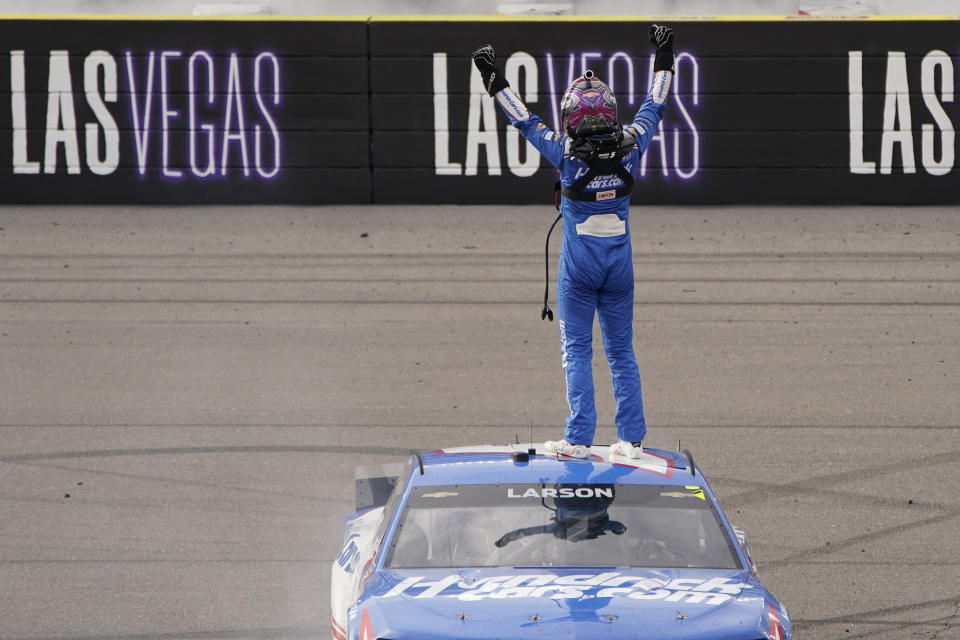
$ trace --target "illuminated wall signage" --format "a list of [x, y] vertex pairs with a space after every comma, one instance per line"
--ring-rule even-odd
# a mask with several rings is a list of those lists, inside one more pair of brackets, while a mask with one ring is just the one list
[[[956, 21], [771, 21], [677, 21], [676, 71], [665, 116], [639, 166], [640, 183], [633, 193], [634, 203], [960, 203], [960, 182], [948, 178], [957, 174]], [[623, 122], [644, 97], [652, 71], [652, 49], [645, 35], [650, 24], [635, 20], [557, 21], [451, 22], [431, 31], [429, 43], [416, 36], [414, 24], [373, 21], [370, 33], [371, 58], [385, 68], [373, 77], [373, 177], [376, 196], [402, 202], [550, 203], [556, 172], [526, 144], [484, 92], [468, 55], [474, 47], [491, 42], [508, 79], [533, 112], [556, 129], [560, 94], [587, 67], [614, 88]], [[419, 72], [411, 75], [390, 59], [417, 61]]]
[[[917, 146], [920, 151], [920, 167], [929, 175], [942, 176], [951, 172], [955, 165], [955, 129], [943, 105], [954, 101], [954, 66], [951, 57], [942, 50], [933, 50], [914, 58], [919, 64], [914, 64], [914, 82], [912, 91], [906, 51], [886, 51], [886, 68], [882, 82], [882, 116], [879, 148], [865, 149], [864, 122], [864, 86], [863, 51], [848, 51], [850, 172], [854, 174], [868, 175], [877, 173], [889, 175], [896, 170], [906, 174], [917, 173]], [[911, 105], [911, 95], [921, 95], [924, 108], [915, 117], [915, 110]], [[870, 78], [875, 86], [880, 78]], [[918, 129], [915, 122], [922, 119]]]
[[366, 20], [301, 20], [135, 19], [71, 20], [25, 18], [0, 20], [0, 166], [0, 199], [16, 203], [332, 203], [369, 202], [371, 198], [368, 31]]
[[[550, 203], [557, 173], [521, 137], [482, 89], [468, 54], [475, 47], [491, 41], [513, 86], [533, 112], [557, 128], [560, 95], [574, 78], [590, 67], [615, 90], [625, 122], [643, 99], [652, 73], [652, 48], [647, 40], [648, 23], [634, 20], [418, 21], [373, 18], [369, 20], [0, 20], [0, 191], [2, 202], [20, 203]], [[956, 21], [699, 21], [677, 22], [676, 72], [665, 117], [638, 168], [641, 180], [632, 197], [636, 203], [960, 203], [957, 169]]]
[[[653, 75], [654, 55], [638, 56], [630, 52], [621, 50], [604, 53], [600, 51], [581, 51], [558, 55], [547, 51], [538, 58], [523, 50], [500, 56], [506, 77], [527, 105], [555, 130], [559, 130], [559, 100], [567, 86], [589, 67], [610, 86], [617, 98], [621, 121], [627, 122], [644, 98]], [[508, 171], [516, 177], [533, 176], [541, 165], [539, 155], [529, 142], [522, 153], [519, 132], [509, 125], [483, 87], [479, 74], [469, 62], [464, 90], [470, 93], [465, 136], [465, 155], [462, 159], [451, 160], [451, 142], [449, 93], [457, 91], [450, 84], [448, 69], [450, 55], [446, 52], [433, 52], [434, 164], [437, 176], [476, 175], [481, 169], [479, 161], [482, 150], [485, 155], [485, 170], [490, 175], [502, 175], [503, 157], [500, 148], [500, 129], [506, 129], [505, 156]], [[672, 85], [671, 112], [667, 122], [661, 122], [648, 150], [641, 159], [640, 176], [647, 175], [648, 155], [657, 153], [662, 177], [693, 178], [699, 171], [701, 141], [695, 118], [700, 102], [700, 64], [693, 54], [682, 50], [676, 57], [676, 76]], [[464, 64], [459, 54], [457, 63]]]
[[[18, 174], [90, 173], [104, 177], [113, 174], [121, 164], [121, 138], [126, 135], [136, 157], [127, 160], [141, 176], [158, 175], [168, 178], [209, 179], [235, 172], [247, 178], [270, 180], [282, 170], [282, 137], [275, 114], [281, 103], [281, 62], [273, 52], [265, 51], [242, 57], [235, 52], [215, 57], [210, 51], [152, 50], [144, 52], [125, 51], [121, 57], [100, 49], [83, 55], [64, 50], [50, 50], [44, 69], [35, 64], [27, 66], [25, 50], [9, 51], [13, 146], [12, 172]], [[32, 137], [27, 112], [39, 113], [27, 100], [39, 100], [45, 104], [45, 125]], [[46, 76], [46, 93], [27, 95], [28, 72]], [[78, 123], [76, 102], [84, 99], [94, 119]], [[82, 77], [73, 77], [70, 57], [83, 58]]]

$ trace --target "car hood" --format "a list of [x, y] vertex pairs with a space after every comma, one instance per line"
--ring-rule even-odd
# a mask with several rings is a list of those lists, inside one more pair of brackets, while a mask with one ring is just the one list
[[428, 569], [380, 571], [373, 576], [353, 617], [369, 616], [373, 636], [392, 640], [448, 638], [581, 638], [617, 638], [656, 637], [728, 639], [762, 638], [768, 625], [766, 612], [769, 595], [761, 583], [747, 570], [680, 569], [498, 568], [494, 569]]

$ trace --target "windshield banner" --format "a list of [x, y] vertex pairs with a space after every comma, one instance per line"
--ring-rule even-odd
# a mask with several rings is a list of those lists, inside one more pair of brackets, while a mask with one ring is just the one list
[[630, 598], [640, 600], [659, 600], [709, 605], [720, 605], [739, 595], [750, 584], [731, 577], [693, 578], [668, 578], [649, 575], [636, 575], [613, 572], [560, 575], [546, 573], [497, 576], [466, 580], [462, 574], [453, 574], [437, 578], [414, 576], [404, 578], [379, 597], [388, 598], [400, 596], [419, 598], [452, 597], [465, 601], [513, 598], [582, 599], [589, 598]]

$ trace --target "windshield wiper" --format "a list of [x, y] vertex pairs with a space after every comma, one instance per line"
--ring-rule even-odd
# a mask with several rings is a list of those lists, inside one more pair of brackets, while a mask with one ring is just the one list
[[533, 535], [550, 533], [556, 538], [576, 542], [582, 540], [594, 539], [608, 532], [621, 536], [627, 529], [623, 523], [607, 519], [602, 526], [592, 526], [587, 522], [578, 519], [571, 523], [567, 524], [556, 520], [550, 524], [517, 529], [506, 533], [494, 543], [497, 548], [501, 548], [516, 540]]
[[550, 533], [554, 532], [555, 523], [550, 525], [543, 525], [518, 529], [506, 533], [494, 543], [495, 547], [501, 548], [514, 541], [532, 535]]

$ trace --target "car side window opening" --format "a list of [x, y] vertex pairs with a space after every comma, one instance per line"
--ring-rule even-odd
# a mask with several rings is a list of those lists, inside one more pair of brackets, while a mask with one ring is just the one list
[[741, 569], [732, 541], [712, 503], [699, 487], [647, 485], [500, 485], [416, 486], [411, 493], [389, 551], [386, 566], [396, 568], [526, 566], [601, 566]]

